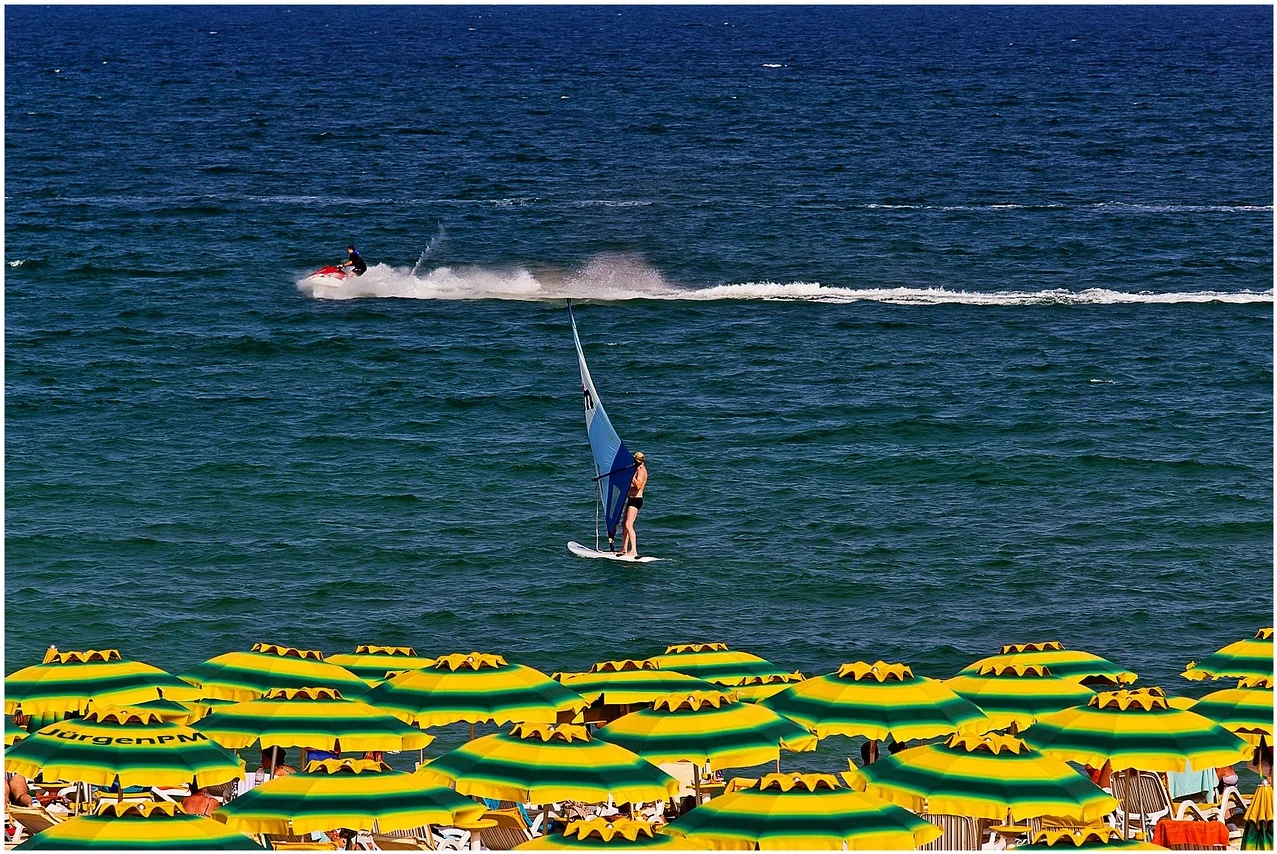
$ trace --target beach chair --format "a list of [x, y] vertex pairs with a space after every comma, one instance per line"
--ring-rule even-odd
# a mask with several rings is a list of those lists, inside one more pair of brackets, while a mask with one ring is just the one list
[[1173, 807], [1165, 785], [1157, 774], [1148, 772], [1124, 771], [1113, 773], [1111, 778], [1112, 796], [1119, 801], [1117, 811], [1117, 827], [1123, 839], [1132, 839], [1136, 830], [1142, 831], [1146, 839], [1151, 838], [1158, 820], [1172, 817]]
[[16, 829], [15, 835], [11, 842], [15, 844], [20, 842], [27, 837], [32, 836], [61, 822], [60, 818], [52, 814], [42, 806], [22, 807], [10, 804], [5, 808], [10, 819], [15, 823]]
[[422, 851], [437, 850], [422, 840], [414, 837], [396, 837], [373, 834], [371, 838], [372, 846], [371, 850], [382, 850], [386, 851], [403, 850], [415, 850]]
[[278, 835], [264, 834], [263, 838], [268, 847], [274, 850], [339, 850], [339, 846], [325, 836], [318, 840], [313, 838], [311, 834], [297, 835]]
[[405, 841], [422, 845], [428, 850], [451, 851], [468, 850], [470, 843], [470, 832], [457, 828], [443, 827], [435, 828], [425, 825], [410, 829], [381, 832], [374, 824], [374, 840], [380, 840], [385, 838]]
[[981, 850], [979, 829], [974, 819], [968, 816], [941, 814], [930, 814], [923, 812], [918, 816], [942, 829], [944, 835], [919, 847], [919, 850], [971, 851]]
[[489, 809], [481, 818], [497, 821], [496, 826], [482, 830], [480, 839], [482, 846], [490, 850], [510, 850], [523, 843], [530, 841], [534, 836], [522, 812], [515, 807], [500, 809]]

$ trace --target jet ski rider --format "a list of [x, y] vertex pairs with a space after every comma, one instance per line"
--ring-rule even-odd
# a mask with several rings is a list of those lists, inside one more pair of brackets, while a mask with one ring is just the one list
[[362, 276], [367, 269], [367, 264], [352, 244], [347, 247], [348, 256], [348, 260], [339, 266], [343, 268], [351, 268], [356, 276]]

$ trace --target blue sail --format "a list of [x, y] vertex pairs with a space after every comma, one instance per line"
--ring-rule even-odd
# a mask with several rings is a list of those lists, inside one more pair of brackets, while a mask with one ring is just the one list
[[595, 481], [602, 501], [609, 543], [613, 540], [622, 515], [636, 466], [632, 456], [613, 427], [602, 405], [588, 369], [570, 305], [569, 312], [581, 376], [587, 433], [594, 460], [596, 472]]

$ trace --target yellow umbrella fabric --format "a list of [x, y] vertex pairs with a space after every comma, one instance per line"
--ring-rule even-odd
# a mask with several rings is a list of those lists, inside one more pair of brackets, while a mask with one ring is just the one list
[[390, 674], [425, 667], [432, 663], [435, 659], [420, 657], [412, 646], [403, 646], [358, 645], [353, 653], [344, 653], [328, 656], [327, 661], [351, 671], [370, 685], [375, 685], [387, 680]]
[[40, 664], [24, 668], [4, 678], [5, 714], [12, 714], [20, 709], [26, 715], [84, 713], [93, 699], [104, 705], [125, 705], [162, 698], [179, 701], [198, 699], [201, 693], [179, 678], [149, 664], [122, 659], [119, 650], [60, 651], [51, 646]]
[[1238, 687], [1215, 691], [1197, 700], [1181, 697], [1169, 698], [1168, 702], [1175, 708], [1190, 710], [1217, 723], [1238, 735], [1253, 746], [1259, 746], [1260, 741], [1266, 736], [1270, 745], [1274, 739], [1274, 699], [1273, 688], [1274, 680], [1270, 677], [1251, 677], [1239, 681]]
[[1075, 681], [1055, 677], [1046, 666], [1024, 663], [993, 663], [982, 665], [975, 674], [960, 674], [941, 683], [978, 707], [989, 718], [988, 729], [1026, 728], [1041, 716], [1088, 702], [1095, 692]]
[[788, 670], [750, 653], [730, 649], [725, 643], [704, 643], [680, 644], [668, 646], [664, 654], [652, 657], [662, 670], [671, 670], [721, 685], [736, 686], [754, 677], [772, 676], [787, 677], [795, 681], [803, 679], [801, 672]]
[[338, 689], [350, 697], [357, 697], [367, 690], [367, 684], [353, 673], [326, 661], [321, 651], [258, 643], [247, 652], [231, 652], [206, 661], [187, 673], [181, 674], [182, 679], [199, 687], [204, 698], [246, 701], [262, 697], [272, 689], [320, 686]]
[[1079, 682], [1097, 682], [1112, 686], [1128, 684], [1136, 681], [1137, 674], [1095, 654], [1068, 649], [1057, 641], [1004, 645], [997, 655], [981, 659], [962, 670], [963, 674], [977, 673], [984, 664], [1035, 664], [1047, 667], [1053, 676]]
[[515, 846], [513, 850], [537, 850], [643, 848], [660, 848], [689, 850], [697, 847], [674, 837], [656, 833], [651, 822], [618, 818], [610, 820], [597, 817], [569, 822], [562, 833], [541, 836]]
[[627, 659], [594, 663], [587, 673], [555, 673], [552, 677], [591, 703], [601, 702], [611, 705], [648, 704], [671, 693], [719, 690], [713, 683], [674, 671], [660, 669], [654, 659], [637, 660]]
[[1244, 639], [1224, 647], [1209, 656], [1200, 663], [1190, 662], [1182, 676], [1193, 681], [1206, 679], [1260, 677], [1274, 677], [1273, 627], [1259, 629], [1253, 638]]

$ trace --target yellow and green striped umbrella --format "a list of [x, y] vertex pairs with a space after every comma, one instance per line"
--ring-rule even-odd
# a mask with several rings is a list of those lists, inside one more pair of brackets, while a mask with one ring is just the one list
[[190, 672], [182, 674], [181, 678], [199, 687], [204, 698], [244, 701], [258, 698], [275, 688], [297, 688], [320, 685], [337, 689], [354, 698], [367, 690], [367, 684], [348, 670], [326, 661], [319, 650], [306, 650], [269, 644], [258, 643], [248, 652], [232, 652], [218, 656], [199, 665]]
[[262, 846], [249, 837], [208, 818], [185, 814], [172, 802], [132, 803], [103, 802], [95, 814], [76, 817], [59, 823], [39, 833], [17, 846], [17, 850], [262, 850]]
[[781, 749], [799, 752], [815, 750], [817, 739], [807, 728], [762, 706], [733, 700], [730, 696], [717, 691], [670, 695], [657, 699], [651, 708], [638, 710], [621, 717], [598, 730], [598, 737], [628, 749], [652, 763], [689, 761], [699, 765], [709, 763], [716, 768], [746, 767], [778, 761]]
[[502, 656], [473, 652], [440, 657], [427, 667], [404, 672], [372, 689], [364, 698], [367, 702], [421, 727], [441, 726], [460, 722], [475, 723], [491, 722], [499, 725], [511, 722], [554, 723], [563, 712], [578, 713], [586, 706], [586, 700], [534, 668], [508, 663]]
[[850, 790], [829, 774], [769, 774], [748, 787], [710, 800], [662, 828], [662, 833], [683, 837], [700, 848], [777, 850], [782, 849], [913, 849], [941, 837], [941, 829], [895, 805], [875, 797]]
[[1045, 828], [1034, 833], [1031, 844], [1019, 846], [1014, 850], [1040, 850], [1113, 849], [1168, 850], [1160, 846], [1144, 841], [1124, 839], [1119, 831], [1112, 827], [1102, 824], [1093, 824], [1082, 828], [1068, 827]]
[[1261, 739], [1266, 736], [1270, 745], [1274, 739], [1274, 680], [1270, 677], [1252, 677], [1240, 680], [1238, 687], [1216, 691], [1195, 701], [1190, 698], [1171, 698], [1167, 701], [1176, 708], [1189, 710], [1211, 720], [1241, 737], [1253, 746], [1258, 746]]
[[1208, 679], [1259, 677], [1274, 677], [1273, 627], [1258, 630], [1253, 638], [1244, 639], [1224, 647], [1209, 656], [1200, 663], [1190, 662], [1182, 676], [1193, 681]]
[[552, 677], [581, 696], [592, 705], [599, 702], [610, 705], [650, 704], [660, 697], [673, 693], [699, 691], [717, 691], [717, 686], [707, 681], [670, 670], [660, 670], [653, 658], [639, 661], [627, 659], [595, 663], [586, 673], [556, 673]]
[[804, 677], [798, 671], [789, 671], [750, 653], [732, 650], [724, 643], [693, 643], [667, 646], [664, 654], [651, 658], [661, 670], [671, 670], [721, 685], [735, 686], [753, 677], [777, 676], [800, 680]]
[[689, 850], [696, 847], [674, 837], [656, 833], [651, 822], [618, 818], [612, 820], [597, 817], [585, 820], [570, 821], [562, 833], [538, 837], [515, 846], [513, 850], [557, 850], [564, 849], [663, 848]]
[[1117, 801], [1063, 761], [1031, 749], [1019, 738], [996, 734], [983, 735], [955, 734], [944, 742], [909, 748], [843, 775], [851, 787], [885, 799], [917, 812], [960, 815], [1003, 821], [1010, 817], [1016, 821], [1047, 815], [1087, 821], [1098, 820], [1116, 808]]
[[1086, 652], [1066, 649], [1059, 641], [1012, 644], [1001, 647], [999, 654], [981, 659], [963, 669], [959, 675], [979, 673], [980, 667], [991, 664], [1033, 664], [1046, 666], [1055, 677], [1082, 683], [1096, 683], [1113, 686], [1133, 683], [1137, 678], [1137, 674], [1097, 655]]
[[832, 735], [861, 736], [872, 739], [884, 739], [889, 733], [898, 741], [939, 736], [962, 730], [985, 730], [989, 728], [988, 719], [977, 707], [937, 681], [914, 675], [909, 666], [878, 661], [873, 664], [858, 662], [842, 665], [837, 672], [807, 679], [763, 701], [761, 705], [805, 725], [822, 738]]
[[419, 657], [415, 649], [409, 646], [392, 646], [358, 645], [353, 653], [345, 653], [329, 656], [325, 659], [330, 663], [343, 667], [371, 685], [379, 684], [388, 678], [388, 674], [417, 669], [427, 666], [435, 659]]
[[1170, 707], [1161, 688], [1100, 692], [1085, 705], [1064, 710], [1040, 719], [1022, 736], [1030, 746], [1061, 759], [1099, 767], [1109, 761], [1114, 771], [1133, 769], [1154, 772], [1183, 772], [1187, 762], [1191, 770], [1235, 764], [1249, 757], [1251, 751], [1243, 740], [1201, 715]]
[[23, 668], [4, 679], [5, 713], [10, 715], [19, 709], [27, 715], [84, 713], [93, 699], [105, 704], [125, 705], [164, 697], [171, 700], [193, 700], [199, 698], [199, 691], [180, 679], [158, 668], [140, 662], [123, 660], [117, 649], [60, 652], [51, 646], [41, 664]]
[[198, 702], [190, 701], [182, 703], [162, 698], [141, 703], [131, 704], [133, 708], [143, 709], [158, 714], [163, 720], [174, 723], [188, 725], [203, 718], [210, 712], [211, 708]]
[[179, 786], [194, 780], [201, 786], [220, 784], [244, 776], [244, 765], [234, 754], [209, 740], [205, 735], [181, 725], [163, 721], [157, 714], [137, 709], [104, 707], [90, 710], [84, 718], [57, 722], [38, 731], [5, 752], [5, 769], [31, 778], [42, 770], [46, 779], [62, 779], [106, 786], [118, 781], [122, 785]]
[[565, 800], [599, 803], [611, 796], [616, 802], [661, 800], [674, 797], [679, 788], [677, 780], [625, 748], [591, 737], [584, 726], [569, 724], [552, 725], [524, 723], [515, 725], [509, 733], [495, 733], [472, 741], [418, 769], [415, 773], [426, 781], [454, 785], [458, 794], [544, 804]]
[[435, 824], [449, 825], [479, 819], [487, 808], [446, 788], [432, 786], [416, 775], [392, 770], [385, 764], [369, 760], [332, 759], [309, 763], [305, 771], [269, 780], [234, 799], [214, 812], [214, 818], [237, 832], [294, 835], [343, 828], [353, 830], [372, 830], [375, 824], [382, 833]]
[[989, 718], [988, 729], [1026, 728], [1041, 716], [1088, 702], [1095, 692], [1077, 682], [1056, 677], [1043, 665], [1019, 663], [983, 664], [975, 674], [961, 674], [941, 683], [978, 707]]
[[420, 750], [433, 741], [434, 737], [367, 703], [343, 699], [341, 693], [332, 688], [274, 689], [263, 698], [218, 709], [191, 727], [227, 748], [238, 749], [247, 747], [260, 740], [262, 747], [304, 747], [332, 752], [382, 750]]
[[5, 721], [4, 738], [4, 746], [8, 747], [27, 737], [29, 733], [25, 728], [21, 727], [14, 723], [11, 717], [6, 717]]

